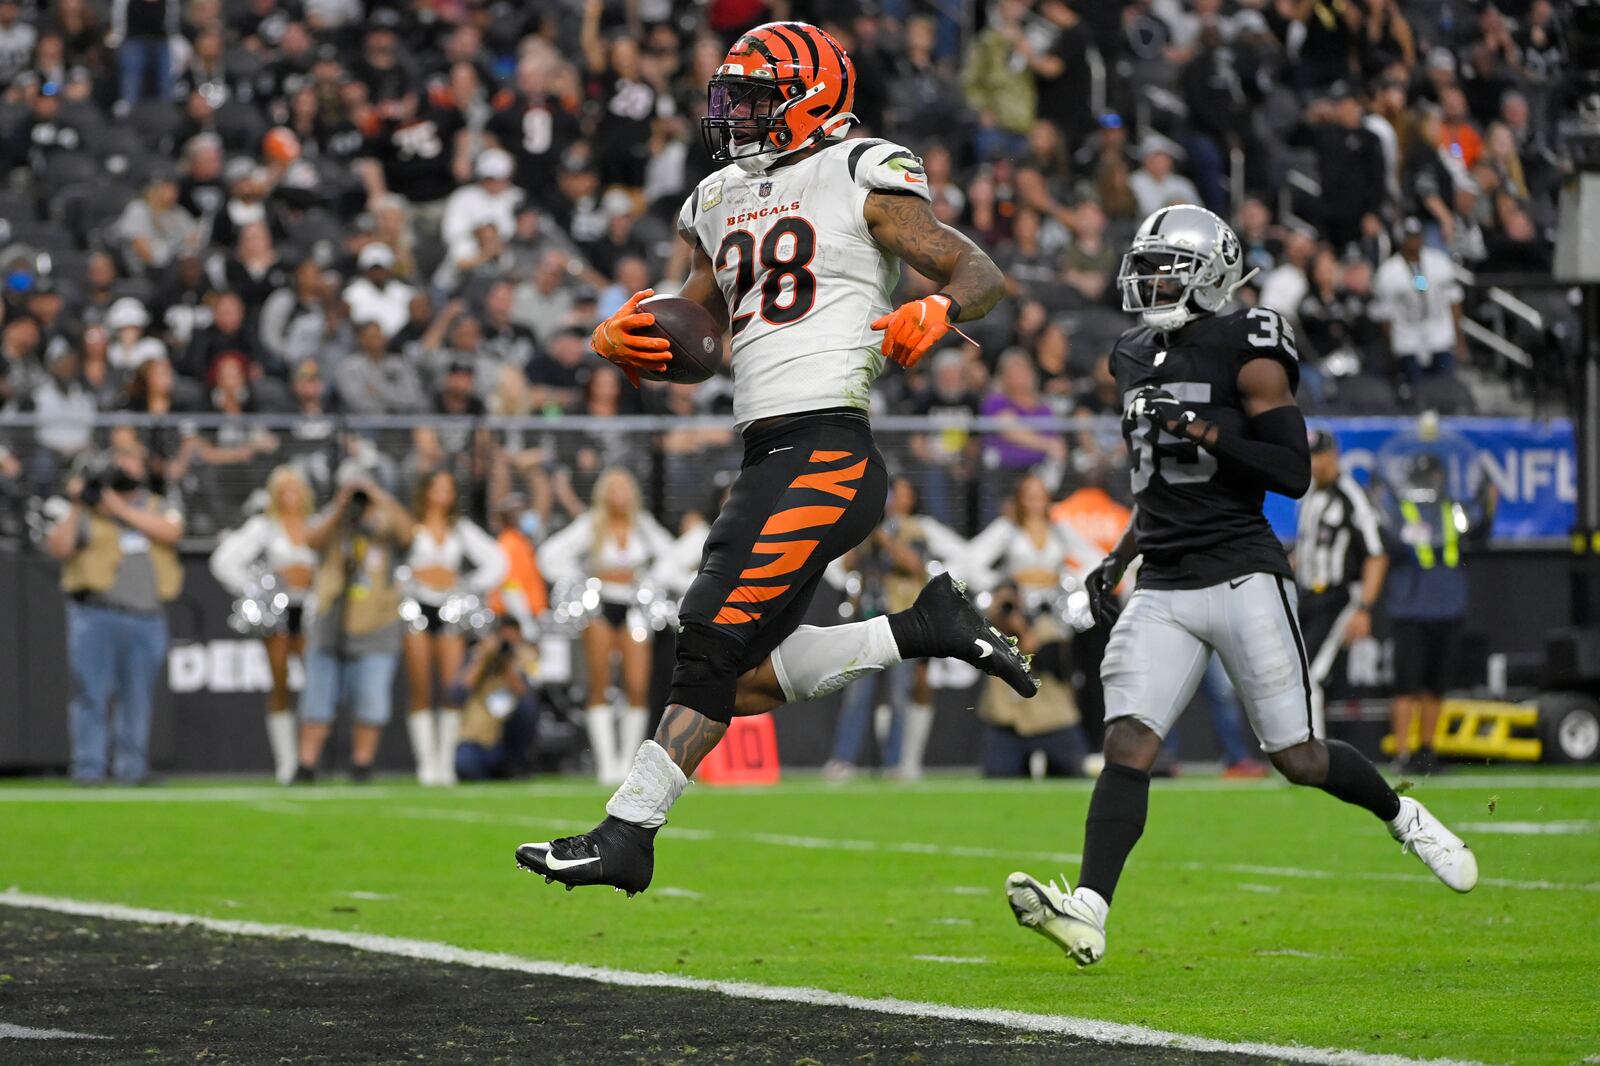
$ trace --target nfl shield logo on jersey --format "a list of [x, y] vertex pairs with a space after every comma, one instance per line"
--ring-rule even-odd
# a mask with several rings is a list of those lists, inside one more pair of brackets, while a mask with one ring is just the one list
[[770, 181], [763, 181], [758, 187], [758, 196], [762, 198], [768, 197], [772, 190], [774, 184]]

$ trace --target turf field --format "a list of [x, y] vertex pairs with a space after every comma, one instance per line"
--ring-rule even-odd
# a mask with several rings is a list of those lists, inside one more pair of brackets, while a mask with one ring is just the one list
[[[1000, 887], [1009, 870], [1075, 874], [1088, 786], [937, 778], [911, 788], [870, 782], [833, 786], [802, 778], [768, 791], [692, 789], [660, 837], [654, 888], [633, 900], [599, 889], [568, 893], [514, 869], [515, 844], [590, 827], [606, 794], [589, 784], [541, 783], [431, 791], [400, 782], [289, 791], [252, 783], [186, 782], [158, 789], [82, 791], [30, 783], [0, 787], [0, 893], [117, 904], [221, 919], [400, 937], [528, 959], [947, 1005], [1103, 1020], [1222, 1041], [1489, 1062], [1574, 1063], [1600, 1053], [1600, 775], [1525, 771], [1456, 773], [1412, 790], [1476, 848], [1484, 882], [1465, 898], [1444, 889], [1367, 814], [1287, 785], [1191, 779], [1156, 784], [1147, 832], [1121, 884], [1105, 962], [1081, 973], [1043, 940], [1014, 926]], [[699, 1061], [698, 1047], [733, 1048], [707, 1061], [902, 1061], [854, 1055], [832, 1019], [814, 1037], [745, 1015], [722, 995], [675, 991], [674, 1018], [690, 1014], [699, 1042], [665, 1049], [639, 1044], [636, 1058]], [[61, 919], [0, 906], [0, 1025], [75, 1027], [28, 959], [81, 956], [64, 933], [42, 946]], [[565, 980], [560, 994], [523, 982], [526, 1025], [547, 1024], [569, 998], [614, 996], [616, 990]], [[198, 936], [170, 931], [59, 985], [122, 985], [117, 967]], [[432, 982], [428, 1010], [471, 1012], [483, 976]], [[922, 1061], [940, 1061], [940, 1034], [958, 1024], [935, 1016], [915, 1022]], [[211, 1053], [249, 1061], [272, 1049], [270, 1026], [249, 1051], [218, 1040]], [[962, 1045], [965, 1061], [1011, 1061], [969, 1034]], [[184, 950], [215, 965], [230, 952], [196, 942]], [[219, 970], [208, 991], [261, 978]], [[629, 1026], [627, 1007], [603, 1012], [609, 1026]], [[32, 913], [39, 932], [30, 942], [16, 920]], [[323, 965], [288, 953], [284, 967]], [[94, 1024], [112, 1027], [103, 997]], [[1149, 1048], [1124, 1061], [1155, 1061]]]

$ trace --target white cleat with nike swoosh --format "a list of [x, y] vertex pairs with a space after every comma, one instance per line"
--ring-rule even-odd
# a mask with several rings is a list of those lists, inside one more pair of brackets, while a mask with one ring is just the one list
[[578, 886], [599, 885], [612, 887], [631, 896], [647, 889], [653, 876], [653, 842], [657, 829], [644, 827], [608, 816], [599, 826], [585, 834], [542, 842], [522, 844], [516, 851], [516, 859], [521, 868], [545, 877], [547, 882], [560, 882], [570, 890]]
[[1086, 901], [1056, 888], [1054, 882], [1043, 883], [1023, 872], [1013, 872], [1006, 880], [1007, 901], [1019, 925], [1034, 930], [1057, 945], [1081, 967], [1092, 965], [1103, 957], [1106, 949], [1104, 916]]
[[1465, 893], [1471, 891], [1478, 883], [1478, 865], [1473, 851], [1421, 804], [1410, 797], [1401, 796], [1399, 814], [1389, 825], [1390, 834], [1402, 844], [1402, 851], [1412, 851], [1444, 883], [1456, 892]]

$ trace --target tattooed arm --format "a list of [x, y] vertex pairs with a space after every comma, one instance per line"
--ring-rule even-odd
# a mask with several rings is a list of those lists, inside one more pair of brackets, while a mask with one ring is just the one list
[[969, 321], [983, 317], [998, 302], [1004, 291], [1004, 277], [993, 261], [966, 236], [936, 219], [931, 205], [919, 196], [874, 190], [868, 194], [863, 212], [871, 235], [882, 248], [941, 285], [941, 290], [959, 306], [954, 321]]

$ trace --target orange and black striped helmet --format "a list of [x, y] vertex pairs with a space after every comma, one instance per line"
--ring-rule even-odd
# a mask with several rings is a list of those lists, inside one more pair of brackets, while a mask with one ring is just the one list
[[773, 22], [751, 29], [734, 43], [709, 85], [708, 114], [702, 121], [703, 135], [712, 158], [719, 162], [733, 161], [750, 172], [760, 172], [781, 156], [844, 132], [854, 120], [852, 112], [856, 78], [852, 61], [833, 37], [817, 27], [803, 22]]

